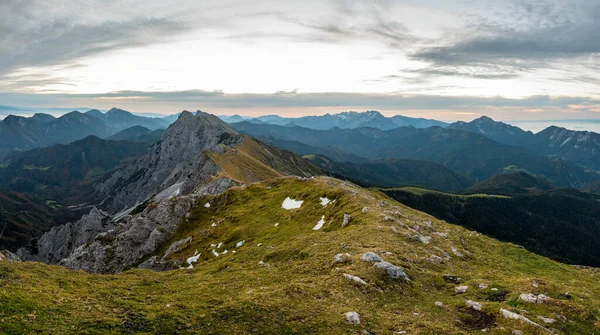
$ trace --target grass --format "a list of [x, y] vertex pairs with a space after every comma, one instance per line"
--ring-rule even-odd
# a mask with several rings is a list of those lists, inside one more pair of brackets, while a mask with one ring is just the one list
[[400, 190], [412, 193], [419, 195], [430, 193], [440, 194], [449, 196], [453, 196], [466, 198], [473, 197], [484, 197], [505, 198], [509, 198], [508, 196], [489, 194], [472, 194], [466, 195], [449, 193], [433, 190], [423, 188], [413, 187], [403, 187], [399, 188], [392, 188], [388, 190]]
[[[135, 270], [116, 275], [93, 275], [41, 264], [0, 262], [0, 332], [4, 334], [288, 334], [360, 334], [364, 329], [376, 334], [392, 334], [402, 331], [412, 334], [458, 334], [479, 333], [486, 326], [491, 334], [510, 334], [518, 328], [525, 334], [549, 334], [546, 330], [500, 317], [499, 308], [517, 311], [537, 322], [538, 315], [557, 319], [549, 328], [559, 334], [596, 334], [600, 332], [600, 285], [598, 274], [573, 268], [530, 253], [514, 245], [500, 242], [435, 219], [391, 200], [375, 190], [366, 190], [329, 178], [302, 180], [291, 177], [232, 189], [221, 195], [202, 198], [170, 242], [161, 248], [162, 253], [173, 242], [192, 235], [193, 241], [169, 256], [169, 260], [187, 266], [184, 260], [198, 252], [202, 255], [193, 268], [159, 272]], [[394, 281], [382, 271], [358, 259], [366, 251], [379, 252], [386, 261], [402, 267], [411, 278], [412, 282]], [[543, 293], [553, 298], [551, 304], [531, 305], [517, 300], [520, 293]], [[444, 281], [444, 274], [458, 275], [469, 289], [465, 295], [455, 295], [454, 285]], [[280, 206], [286, 197], [305, 201], [299, 210], [285, 210]], [[346, 324], [343, 313], [356, 310], [361, 316], [361, 326]], [[355, 286], [342, 277], [343, 272], [358, 276], [368, 282], [367, 286]], [[333, 258], [336, 253], [351, 253], [352, 261], [347, 264], [334, 264]], [[482, 302], [484, 306], [482, 313], [464, 308], [466, 299]], [[433, 254], [445, 258], [446, 253], [452, 258], [439, 265], [428, 260]], [[412, 238], [416, 234], [432, 236], [431, 244], [425, 244]], [[311, 230], [324, 214], [327, 224], [319, 231]], [[319, 197], [337, 200], [326, 207], [321, 206]], [[342, 227], [343, 214], [351, 214], [350, 225]], [[229, 252], [216, 258], [212, 253], [213, 249]], [[482, 282], [489, 285], [487, 289], [477, 289]], [[506, 294], [498, 296], [493, 287], [498, 288]], [[442, 302], [445, 307], [434, 306], [436, 301]], [[244, 246], [235, 247], [243, 239]]]

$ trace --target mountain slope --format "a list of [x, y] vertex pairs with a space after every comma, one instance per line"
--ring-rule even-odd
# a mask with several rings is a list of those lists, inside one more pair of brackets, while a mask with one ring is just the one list
[[32, 238], [41, 235], [53, 226], [59, 225], [78, 218], [76, 214], [54, 201], [42, 199], [33, 194], [29, 194], [8, 190], [0, 190], [0, 249], [6, 249], [14, 251], [21, 247], [25, 246]]
[[527, 132], [517, 127], [493, 120], [487, 117], [482, 117], [469, 123], [461, 122], [457, 122], [447, 127], [451, 129], [458, 129], [483, 135], [497, 142], [517, 147], [522, 147], [527, 148], [538, 154], [545, 155], [551, 155], [570, 160], [582, 165], [596, 170], [600, 170], [600, 134], [587, 131], [576, 131], [554, 126], [549, 127], [538, 133]]
[[587, 131], [574, 131], [552, 126], [536, 134], [530, 147], [533, 149], [548, 155], [554, 155], [568, 159], [593, 169], [600, 170], [600, 134]]
[[[530, 253], [514, 245], [500, 242], [432, 218], [389, 199], [380, 193], [328, 178], [309, 179], [284, 178], [232, 189], [221, 195], [200, 197], [174, 234], [153, 255], [177, 269], [165, 272], [135, 270], [116, 275], [92, 275], [41, 264], [0, 262], [0, 282], [5, 289], [0, 291], [0, 308], [11, 313], [0, 314], [0, 331], [7, 333], [120, 333], [191, 334], [368, 334], [478, 334], [485, 328], [491, 334], [511, 334], [514, 329], [527, 334], [572, 334], [592, 334], [600, 331], [600, 286], [596, 275]], [[115, 252], [107, 255], [118, 260], [122, 256], [110, 234], [100, 236], [90, 244], [104, 244]], [[528, 303], [518, 297], [528, 293], [550, 297], [543, 304]], [[287, 197], [303, 201], [301, 208], [288, 210], [281, 207]], [[536, 325], [509, 318], [519, 314]], [[359, 313], [360, 324], [348, 322], [354, 320], [349, 312]], [[147, 215], [164, 210], [159, 207], [142, 212]], [[323, 207], [322, 197], [337, 201]], [[318, 231], [315, 226], [324, 216], [324, 225]], [[399, 271], [404, 271], [410, 279], [398, 278]], [[546, 323], [537, 316], [554, 319], [553, 323]], [[360, 257], [388, 262], [362, 261]], [[333, 261], [337, 253], [341, 262]], [[345, 214], [350, 216], [344, 227]]]
[[441, 165], [432, 162], [400, 159], [393, 159], [353, 163], [349, 162], [339, 162], [323, 156], [312, 156], [308, 159], [311, 163], [337, 176], [342, 176], [347, 179], [359, 182], [360, 184], [379, 187], [395, 187], [410, 186], [423, 187], [443, 191], [454, 192], [462, 190], [472, 185], [472, 182], [465, 177]]
[[37, 114], [30, 118], [16, 116], [10, 115], [0, 122], [0, 159], [2, 159], [12, 152], [17, 151], [23, 151], [40, 147], [48, 146], [59, 143], [66, 144], [86, 137], [91, 135], [103, 138], [113, 134], [113, 129], [108, 126], [101, 120], [93, 116], [74, 111], [57, 118], [47, 115]]
[[262, 125], [243, 122], [231, 125], [237, 130], [256, 137], [272, 137], [279, 140], [300, 142], [312, 146], [326, 148], [330, 147], [374, 160], [393, 158], [398, 158], [436, 162], [464, 175], [474, 181], [481, 181], [501, 173], [514, 170], [522, 170], [547, 179], [556, 186], [577, 187], [583, 184], [600, 178], [598, 173], [588, 171], [580, 166], [569, 161], [550, 158], [535, 154], [526, 149], [502, 145], [481, 135], [460, 130], [435, 127], [420, 129], [408, 127], [397, 128], [387, 131], [371, 128], [316, 130], [298, 127], [287, 127], [272, 125]]
[[58, 144], [50, 147], [31, 150], [13, 155], [10, 159], [0, 164], [0, 190], [10, 190], [4, 193], [6, 202], [0, 205], [0, 230], [3, 221], [9, 224], [0, 236], [0, 249], [7, 248], [13, 251], [25, 245], [31, 239], [39, 236], [53, 226], [66, 223], [79, 217], [90, 209], [95, 197], [91, 184], [104, 173], [115, 168], [129, 159], [135, 158], [146, 151], [147, 144], [141, 143], [108, 141], [91, 136], [67, 145]]
[[[230, 186], [229, 182], [225, 182], [219, 177], [223, 177], [233, 182], [259, 181], [276, 176], [294, 174], [302, 176], [311, 176], [320, 171], [295, 155], [283, 152], [238, 133], [227, 124], [213, 115], [197, 111], [196, 116], [189, 112], [182, 112], [177, 121], [170, 126], [160, 140], [149, 148], [147, 153], [125, 168], [107, 177], [95, 187], [100, 197], [106, 200], [106, 209], [113, 213], [133, 208], [152, 197], [159, 200], [178, 195], [183, 195], [198, 191], [202, 187], [216, 187], [215, 191]], [[266, 176], [260, 174], [267, 171]]]
[[531, 131], [525, 131], [518, 127], [496, 121], [486, 116], [483, 116], [470, 122], [457, 122], [448, 126], [448, 128], [461, 130], [481, 134], [499, 143], [521, 147], [528, 147], [527, 143], [530, 143], [534, 135]]
[[563, 262], [600, 267], [600, 250], [596, 247], [600, 241], [600, 198], [568, 189], [547, 191], [535, 194], [515, 195], [511, 197], [485, 196], [460, 196], [430, 191], [416, 193], [401, 189], [383, 190], [388, 195], [406, 205], [428, 213], [438, 218], [470, 228], [502, 240], [512, 242], [523, 246], [532, 251]]
[[108, 140], [127, 141], [144, 142], [152, 144], [160, 140], [165, 131], [162, 129], [158, 129], [153, 131], [145, 127], [141, 126], [136, 126], [129, 128], [125, 129], [107, 138]]
[[555, 187], [546, 181], [524, 172], [518, 172], [514, 173], [507, 173], [498, 175], [470, 187], [461, 193], [470, 194], [482, 193], [489, 194], [509, 195], [528, 194], [536, 194], [545, 191], [553, 190]]
[[107, 113], [102, 113], [97, 110], [91, 110], [86, 113], [94, 116], [104, 121], [105, 123], [116, 131], [119, 131], [136, 126], [141, 126], [152, 130], [163, 129], [168, 127], [170, 123], [168, 121], [161, 118], [154, 118], [139, 116], [118, 108], [111, 108]]

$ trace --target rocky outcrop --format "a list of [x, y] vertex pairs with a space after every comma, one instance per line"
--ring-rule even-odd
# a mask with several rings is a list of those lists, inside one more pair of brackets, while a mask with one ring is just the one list
[[89, 214], [85, 215], [78, 221], [55, 227], [38, 239], [32, 241], [28, 247], [17, 250], [17, 254], [25, 261], [37, 261], [50, 264], [54, 264], [66, 257], [75, 249], [91, 241], [100, 233], [116, 227], [115, 223], [106, 212], [93, 208]]
[[195, 115], [185, 110], [179, 117], [177, 121], [170, 126], [162, 137], [160, 141], [150, 147], [147, 153], [128, 166], [116, 172], [95, 186], [95, 191], [108, 201], [106, 205], [110, 213], [117, 213], [142, 203], [153, 195], [158, 202], [174, 196], [190, 194], [209, 182], [213, 177], [217, 175], [218, 169], [214, 162], [209, 158], [206, 152], [222, 153], [226, 149], [222, 146], [232, 147], [241, 142], [244, 137], [235, 131], [228, 125], [215, 116], [200, 112]]
[[171, 238], [187, 214], [196, 202], [197, 196], [190, 195], [165, 200], [156, 206], [149, 207], [138, 215], [125, 217], [118, 227], [107, 231], [96, 236], [92, 243], [80, 246], [70, 255], [59, 263], [69, 269], [82, 270], [93, 273], [117, 273], [130, 268], [135, 267], [143, 263], [145, 268], [163, 269], [167, 267], [156, 258], [151, 261], [143, 262], [158, 250], [160, 246]]
[[14, 262], [21, 262], [22, 260], [19, 256], [7, 250], [4, 250], [0, 251], [0, 261], [5, 261], [3, 260]]

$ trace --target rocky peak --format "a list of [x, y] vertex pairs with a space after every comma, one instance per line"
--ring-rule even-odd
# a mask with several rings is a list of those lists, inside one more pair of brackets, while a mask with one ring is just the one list
[[108, 208], [113, 213], [119, 212], [146, 201], [148, 197], [155, 196], [156, 201], [174, 196], [188, 194], [192, 192], [198, 187], [207, 183], [212, 176], [216, 175], [217, 168], [204, 152], [222, 152], [224, 146], [231, 147], [241, 142], [243, 137], [228, 125], [217, 117], [200, 111], [195, 115], [185, 110], [172, 125], [167, 128], [160, 141], [151, 146], [146, 154], [137, 159], [134, 163], [115, 173], [109, 178], [100, 184], [96, 185], [96, 190], [104, 197], [109, 197], [111, 203]]

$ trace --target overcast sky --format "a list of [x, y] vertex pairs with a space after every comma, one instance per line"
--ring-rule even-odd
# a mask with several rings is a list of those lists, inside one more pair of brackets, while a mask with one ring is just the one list
[[451, 120], [469, 120], [485, 114], [501, 120], [570, 119], [594, 119], [600, 115], [600, 0], [287, 0], [265, 1], [225, 0], [3, 0], [0, 5], [0, 105], [35, 107], [85, 107], [105, 109], [115, 106], [137, 112], [175, 113], [183, 109], [199, 109], [218, 114], [258, 115], [275, 113], [290, 116], [376, 109], [387, 115], [400, 114]]

